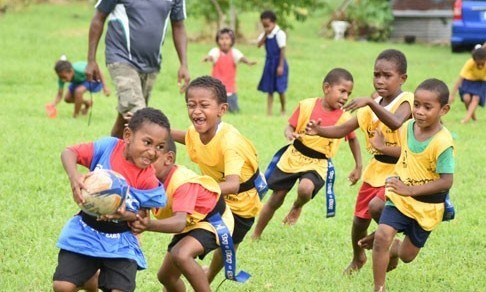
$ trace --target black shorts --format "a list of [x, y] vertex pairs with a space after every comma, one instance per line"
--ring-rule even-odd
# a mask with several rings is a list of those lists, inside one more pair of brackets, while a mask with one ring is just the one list
[[411, 218], [406, 216], [399, 211], [395, 206], [385, 205], [380, 218], [379, 224], [384, 224], [388, 225], [392, 227], [399, 232], [403, 232], [407, 236], [408, 236], [413, 245], [421, 249], [425, 244], [431, 232], [425, 230], [419, 225], [417, 221]]
[[298, 178], [300, 182], [304, 178], [309, 179], [314, 185], [314, 189], [312, 194], [312, 198], [316, 197], [315, 196], [324, 185], [326, 181], [315, 171], [310, 171], [294, 173], [288, 173], [281, 171], [277, 166], [271, 174], [267, 182], [270, 190], [278, 191], [282, 190], [289, 191], [291, 190]]
[[78, 287], [80, 287], [94, 275], [99, 269], [100, 271], [98, 282], [100, 289], [104, 291], [110, 291], [114, 289], [125, 291], [134, 291], [136, 286], [136, 280], [137, 264], [134, 260], [123, 258], [101, 258], [88, 256], [60, 249], [58, 256], [58, 264], [55, 272], [53, 276], [53, 281], [64, 281], [72, 283]]
[[216, 236], [214, 233], [207, 230], [198, 228], [185, 233], [175, 235], [172, 239], [168, 246], [169, 253], [173, 247], [181, 240], [186, 236], [190, 236], [194, 238], [203, 246], [204, 250], [203, 254], [198, 255], [198, 258], [202, 260], [206, 255], [215, 249], [219, 247], [216, 241]]
[[237, 215], [233, 213], [234, 221], [234, 230], [232, 236], [233, 242], [234, 244], [238, 244], [243, 241], [243, 240], [245, 236], [251, 228], [254, 223], [255, 219], [254, 217], [248, 218], [244, 218]]

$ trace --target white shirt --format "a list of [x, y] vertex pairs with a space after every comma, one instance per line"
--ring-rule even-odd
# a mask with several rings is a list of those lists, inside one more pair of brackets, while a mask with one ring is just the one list
[[[231, 48], [230, 50], [232, 53], [233, 59], [235, 64], [237, 64], [243, 57], [244, 56], [242, 52], [235, 48]], [[219, 48], [215, 47], [210, 50], [208, 54], [211, 58], [212, 56], [212, 62], [215, 63], [218, 59], [221, 53], [221, 51]]]
[[[285, 32], [280, 29], [278, 25], [276, 25], [269, 35], [266, 37], [270, 39], [276, 37], [277, 43], [279, 47], [279, 48], [286, 47], [286, 36]], [[258, 38], [258, 42], [264, 37], [265, 33], [261, 33]]]

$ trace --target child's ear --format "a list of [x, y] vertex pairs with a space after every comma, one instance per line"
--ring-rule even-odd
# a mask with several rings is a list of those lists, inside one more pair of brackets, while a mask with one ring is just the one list
[[129, 127], [125, 127], [123, 131], [123, 139], [125, 143], [129, 144], [131, 140], [132, 134], [133, 136], [133, 132]]
[[447, 114], [450, 109], [450, 105], [448, 104], [447, 104], [443, 106], [442, 107], [440, 111], [440, 116], [445, 116], [443, 115]]
[[218, 117], [222, 117], [228, 109], [228, 103], [223, 103], [219, 105]]
[[325, 96], [328, 93], [331, 87], [331, 86], [328, 82], [324, 82], [322, 86], [322, 90]]
[[406, 74], [402, 74], [400, 77], [401, 81], [402, 79], [402, 83], [403, 85], [406, 81], [408, 77], [408, 75]]
[[166, 162], [165, 160], [165, 165], [171, 165], [175, 164], [175, 153], [173, 151], [169, 151], [168, 153], [167, 151]]

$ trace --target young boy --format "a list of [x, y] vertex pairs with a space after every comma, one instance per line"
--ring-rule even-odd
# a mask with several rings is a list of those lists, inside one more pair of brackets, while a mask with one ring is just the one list
[[91, 171], [100, 168], [113, 170], [121, 174], [128, 182], [130, 189], [125, 206], [122, 206], [117, 214], [107, 216], [113, 220], [101, 220], [82, 211], [70, 219], [63, 229], [57, 244], [60, 249], [57, 267], [53, 277], [53, 291], [77, 291], [82, 287], [90, 286], [93, 292], [101, 289], [105, 291], [135, 291], [137, 269], [145, 269], [147, 265], [138, 240], [129, 227], [129, 222], [136, 221], [138, 210], [164, 206], [166, 201], [164, 190], [157, 179], [151, 164], [156, 161], [164, 148], [170, 135], [170, 125], [166, 116], [158, 110], [150, 108], [144, 108], [135, 113], [124, 132], [123, 140], [111, 137], [106, 138], [90, 143], [79, 144], [66, 148], [61, 155], [62, 162], [70, 181], [74, 200], [78, 204], [82, 203], [81, 189], [85, 189], [83, 183], [86, 176], [77, 170], [77, 164], [85, 166]]
[[[373, 84], [379, 97], [374, 100], [368, 97], [354, 99], [343, 107], [347, 111], [353, 111], [359, 109], [356, 116], [341, 125], [329, 127], [318, 127], [319, 121], [311, 121], [306, 128], [306, 134], [317, 134], [324, 137], [335, 138], [343, 137], [359, 127], [365, 135], [367, 151], [374, 156], [364, 171], [362, 185], [357, 198], [352, 228], [353, 260], [344, 271], [345, 274], [350, 274], [360, 269], [366, 262], [365, 250], [358, 242], [365, 237], [372, 218], [377, 222], [384, 203], [384, 180], [393, 173], [394, 165], [398, 159], [400, 142], [398, 130], [404, 122], [410, 118], [413, 94], [409, 92], [402, 92], [401, 86], [407, 80], [407, 62], [403, 53], [393, 49], [389, 49], [380, 53], [375, 61]], [[376, 139], [384, 139], [384, 146], [377, 149]]]
[[[256, 150], [252, 143], [231, 125], [223, 122], [222, 117], [228, 108], [226, 91], [222, 82], [210, 76], [202, 76], [190, 82], [185, 95], [189, 117], [193, 125], [186, 131], [171, 131], [175, 141], [186, 145], [190, 159], [198, 164], [202, 174], [210, 176], [218, 182], [225, 200], [233, 213], [235, 224], [233, 235], [233, 241], [235, 251], [253, 224], [255, 217], [261, 209], [260, 197], [256, 188], [260, 175]], [[221, 250], [216, 250], [207, 274], [210, 283], [223, 267], [223, 258]]]
[[[330, 126], [343, 123], [351, 118], [350, 114], [345, 112], [341, 108], [346, 103], [353, 88], [353, 77], [346, 69], [336, 68], [330, 71], [323, 80], [322, 89], [324, 94], [324, 98], [311, 98], [301, 101], [289, 120], [289, 124], [285, 130], [285, 137], [293, 143], [285, 150], [268, 179], [269, 188], [273, 190], [271, 197], [263, 207], [258, 219], [252, 238], [259, 239], [263, 231], [277, 209], [282, 205], [287, 194], [298, 179], [300, 180], [297, 192], [297, 197], [292, 208], [284, 220], [284, 224], [292, 225], [296, 223], [300, 215], [302, 208], [309, 200], [315, 196], [324, 185], [328, 170], [328, 158], [332, 158], [337, 152], [341, 139], [330, 139], [317, 136], [305, 135], [305, 129], [310, 120], [321, 120], [326, 125]], [[348, 177], [353, 185], [360, 179], [362, 163], [359, 143], [353, 131], [347, 137], [355, 162], [355, 168]]]
[[64, 99], [66, 103], [74, 103], [74, 108], [73, 117], [76, 118], [81, 113], [86, 114], [92, 105], [92, 101], [83, 98], [84, 93], [88, 92], [92, 93], [96, 93], [102, 90], [106, 96], [110, 96], [110, 91], [106, 83], [104, 76], [100, 73], [100, 81], [89, 82], [86, 77], [85, 70], [87, 63], [83, 61], [72, 63], [63, 55], [55, 64], [54, 69], [58, 77], [58, 91], [53, 102], [46, 104], [46, 110], [49, 117], [54, 119], [57, 115], [57, 111], [56, 106], [62, 101], [65, 83], [69, 83], [68, 92], [65, 94]]
[[238, 105], [238, 98], [236, 88], [236, 78], [237, 64], [240, 62], [251, 66], [257, 63], [255, 61], [251, 61], [239, 50], [233, 47], [235, 42], [235, 35], [232, 29], [226, 28], [222, 28], [216, 35], [216, 42], [219, 47], [212, 48], [203, 60], [205, 62], [213, 62], [212, 77], [219, 79], [225, 86], [228, 98], [229, 110], [232, 113], [237, 113], [241, 110]]
[[132, 230], [139, 233], [145, 230], [166, 233], [176, 233], [168, 247], [168, 251], [157, 275], [159, 280], [167, 291], [185, 291], [185, 284], [180, 278], [180, 274], [184, 275], [195, 291], [210, 291], [209, 282], [202, 268], [194, 259], [198, 256], [201, 260], [210, 252], [218, 247], [219, 243], [215, 227], [209, 222], [214, 214], [218, 213], [230, 232], [233, 230], [234, 221], [230, 209], [226, 207], [218, 183], [208, 176], [200, 176], [185, 167], [175, 164], [176, 154], [176, 147], [173, 139], [169, 139], [162, 155], [154, 165], [157, 177], [164, 185], [168, 202], [164, 208], [153, 208], [152, 212], [157, 220], [150, 220], [149, 216], [142, 218], [132, 223]]
[[[401, 148], [401, 154], [398, 162], [395, 166], [395, 176], [386, 180], [386, 203], [380, 219], [378, 228], [375, 234], [372, 254], [373, 258], [374, 291], [385, 291], [385, 284], [386, 272], [396, 267], [399, 258], [406, 263], [413, 261], [425, 243], [432, 230], [436, 228], [443, 218], [444, 212], [444, 201], [453, 183], [454, 163], [454, 147], [451, 134], [441, 123], [441, 117], [448, 113], [450, 108], [448, 104], [449, 91], [445, 83], [436, 79], [428, 79], [421, 83], [415, 91], [413, 114], [414, 119], [404, 124], [400, 132]], [[394, 238], [397, 232], [404, 232], [405, 236], [403, 241]]]
[[258, 38], [258, 47], [265, 46], [266, 54], [265, 63], [261, 79], [258, 86], [258, 90], [267, 93], [267, 115], [271, 117], [273, 109], [273, 96], [274, 92], [278, 92], [281, 105], [281, 115], [285, 115], [285, 93], [287, 89], [288, 83], [289, 68], [286, 58], [286, 34], [277, 24], [277, 17], [275, 13], [267, 10], [261, 13], [260, 18], [264, 31]]

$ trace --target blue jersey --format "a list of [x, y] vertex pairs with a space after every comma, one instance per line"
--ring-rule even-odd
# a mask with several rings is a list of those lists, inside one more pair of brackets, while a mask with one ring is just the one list
[[[93, 257], [114, 258], [124, 258], [131, 259], [136, 261], [139, 269], [145, 269], [147, 265], [143, 254], [139, 245], [138, 240], [130, 230], [118, 233], [108, 233], [102, 232], [90, 226], [82, 219], [84, 215], [78, 214], [69, 220], [62, 230], [60, 237], [57, 243], [58, 247], [65, 250]], [[166, 203], [165, 191], [161, 183], [157, 188], [146, 190], [141, 190], [130, 186], [130, 191], [126, 201], [126, 210], [136, 213], [141, 208], [164, 207]], [[120, 140], [115, 138], [109, 137], [97, 141], [93, 143], [93, 155], [89, 169], [92, 171], [99, 168], [108, 169], [112, 169], [110, 161], [119, 157], [113, 156], [121, 152], [114, 153], [114, 149], [120, 143], [124, 143]]]

